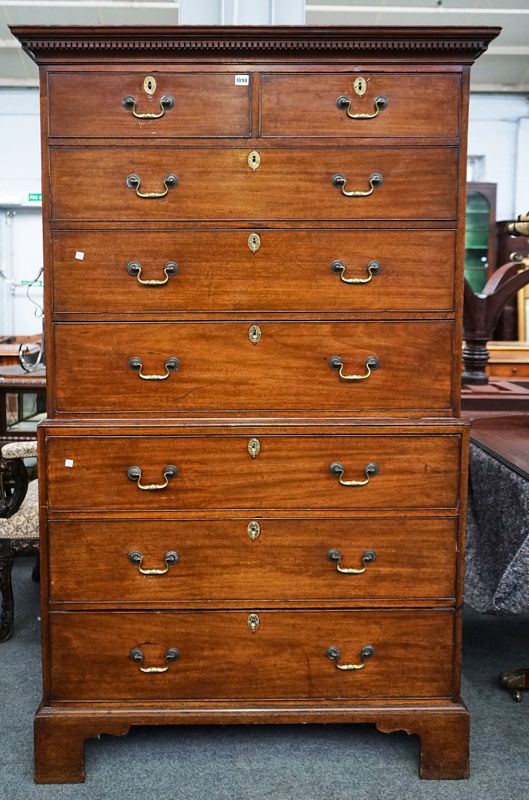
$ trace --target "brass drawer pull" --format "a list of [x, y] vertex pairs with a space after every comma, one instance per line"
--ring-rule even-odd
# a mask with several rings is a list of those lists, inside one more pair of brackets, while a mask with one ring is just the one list
[[366, 373], [359, 375], [354, 374], [350, 375], [346, 375], [343, 371], [344, 363], [340, 356], [333, 356], [328, 359], [328, 364], [331, 369], [339, 370], [339, 376], [342, 380], [353, 381], [365, 380], [369, 378], [372, 372], [380, 366], [380, 361], [376, 356], [372, 355], [365, 360]]
[[379, 468], [376, 463], [369, 463], [364, 468], [365, 480], [359, 481], [352, 480], [348, 481], [343, 479], [345, 471], [344, 465], [338, 462], [335, 462], [330, 465], [329, 469], [331, 474], [339, 476], [338, 481], [342, 486], [351, 487], [364, 486], [369, 484], [370, 479], [378, 474]]
[[131, 261], [126, 268], [129, 275], [135, 277], [138, 283], [144, 286], [162, 286], [168, 283], [169, 277], [175, 276], [178, 271], [178, 264], [172, 261], [167, 262], [163, 268], [163, 271], [165, 275], [165, 279], [150, 279], [146, 280], [141, 278], [142, 268], [141, 264], [137, 261]]
[[140, 357], [131, 357], [129, 360], [128, 365], [131, 370], [137, 373], [142, 380], [153, 381], [158, 381], [165, 380], [169, 377], [171, 372], [178, 370], [180, 367], [180, 363], [176, 357], [171, 357], [167, 358], [164, 365], [165, 367], [165, 374], [145, 374], [142, 372], [143, 368], [143, 363]]
[[164, 116], [166, 111], [172, 109], [174, 106], [174, 98], [170, 96], [162, 96], [160, 100], [160, 113], [138, 113], [136, 110], [136, 99], [132, 96], [128, 96], [122, 99], [122, 105], [126, 111], [130, 111], [135, 118], [140, 119], [158, 119]]
[[150, 491], [163, 490], [168, 486], [169, 480], [174, 478], [177, 476], [178, 472], [177, 468], [173, 465], [168, 465], [163, 469], [164, 483], [158, 484], [141, 484], [142, 471], [139, 466], [130, 466], [126, 474], [131, 481], [137, 482], [138, 488], [144, 491]]
[[178, 180], [177, 176], [173, 174], [167, 175], [163, 180], [164, 191], [158, 192], [140, 192], [141, 178], [135, 174], [130, 174], [125, 181], [128, 188], [135, 190], [137, 196], [141, 198], [148, 199], [161, 198], [167, 195], [169, 190], [174, 188], [177, 186]]
[[348, 191], [346, 189], [347, 178], [341, 174], [336, 174], [332, 177], [331, 182], [333, 186], [341, 190], [342, 194], [348, 197], [365, 197], [369, 196], [374, 192], [375, 188], [379, 188], [383, 183], [383, 176], [379, 173], [373, 173], [369, 178], [370, 189], [365, 191], [360, 190]]
[[146, 575], [165, 575], [169, 570], [169, 568], [178, 562], [179, 557], [176, 551], [170, 551], [165, 554], [164, 559], [165, 568], [158, 568], [146, 569], [141, 565], [143, 564], [144, 556], [140, 551], [131, 551], [128, 555], [128, 559], [133, 565], [137, 565], [139, 573]]
[[368, 263], [367, 268], [368, 278], [345, 278], [344, 275], [347, 267], [341, 260], [334, 260], [330, 266], [330, 270], [335, 274], [339, 274], [342, 282], [355, 285], [369, 283], [375, 275], [379, 275], [382, 271], [382, 268], [380, 262], [373, 260]]
[[354, 664], [339, 664], [338, 662], [341, 656], [340, 649], [336, 646], [330, 646], [325, 652], [326, 657], [330, 660], [335, 662], [336, 668], [347, 671], [363, 669], [366, 665], [366, 660], [374, 656], [375, 652], [375, 648], [372, 645], [368, 644], [363, 646], [360, 652], [361, 662]]
[[335, 564], [337, 572], [344, 574], [361, 574], [365, 573], [367, 569], [367, 565], [373, 563], [376, 559], [376, 553], [372, 550], [365, 550], [361, 559], [363, 566], [362, 568], [345, 568], [340, 566], [343, 556], [339, 550], [335, 549], [330, 549], [327, 554], [327, 557], [330, 562]]
[[168, 671], [170, 664], [178, 660], [180, 656], [180, 651], [176, 648], [169, 648], [165, 653], [165, 659], [166, 665], [162, 667], [143, 667], [144, 658], [144, 654], [140, 647], [133, 647], [129, 653], [129, 659], [134, 662], [140, 665], [140, 671], [147, 674], [163, 673]]
[[388, 99], [384, 96], [377, 96], [374, 100], [374, 113], [351, 113], [350, 110], [352, 102], [351, 99], [346, 96], [341, 96], [337, 98], [336, 104], [339, 109], [347, 111], [346, 112], [347, 117], [354, 119], [372, 119], [378, 116], [380, 112], [384, 110], [388, 107], [389, 103]]

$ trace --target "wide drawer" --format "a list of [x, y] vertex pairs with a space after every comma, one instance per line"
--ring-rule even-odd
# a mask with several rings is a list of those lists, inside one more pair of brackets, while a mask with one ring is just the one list
[[[460, 435], [377, 435], [376, 427], [371, 435], [273, 435], [257, 433], [253, 438], [237, 435], [179, 435], [95, 436], [48, 436], [45, 449], [48, 486], [48, 507], [54, 510], [98, 510], [257, 509], [261, 508], [314, 509], [454, 508], [458, 504], [460, 444]], [[343, 485], [340, 481], [358, 481], [362, 485]]]
[[[51, 701], [148, 700], [335, 698], [430, 698], [451, 696], [454, 614], [449, 611], [259, 611], [256, 618], [252, 608], [245, 611], [220, 612], [125, 613], [57, 612], [50, 614], [51, 650]], [[362, 669], [340, 670], [338, 665], [364, 665]], [[249, 625], [258, 626], [253, 633]]]
[[434, 74], [398, 74], [370, 72], [349, 74], [263, 74], [261, 81], [261, 136], [331, 136], [370, 137], [390, 136], [403, 137], [428, 136], [457, 136], [459, 124], [459, 76]]
[[171, 232], [133, 232], [55, 231], [52, 235], [53, 259], [53, 306], [55, 312], [94, 313], [256, 311], [323, 311], [448, 310], [454, 307], [453, 291], [455, 234], [451, 231], [289, 230], [256, 230], [213, 231], [183, 230]]
[[431, 518], [329, 519], [297, 520], [249, 518], [166, 521], [118, 520], [49, 521], [48, 526], [48, 547], [50, 571], [50, 599], [55, 602], [122, 603], [162, 602], [175, 604], [187, 601], [200, 602], [207, 597], [209, 602], [245, 601], [249, 602], [347, 600], [366, 598], [411, 600], [453, 598], [455, 592], [456, 520]]
[[[174, 74], [152, 70], [148, 73], [90, 72], [51, 73], [48, 77], [49, 119], [49, 135], [61, 137], [202, 137], [245, 137], [251, 134], [251, 97], [249, 85], [236, 85], [234, 73], [204, 73]], [[144, 118], [145, 114], [162, 116], [158, 118]]]
[[55, 409], [60, 412], [161, 412], [168, 413], [196, 411], [291, 411], [306, 410], [351, 411], [422, 410], [445, 412], [451, 407], [451, 372], [453, 353], [453, 323], [449, 321], [408, 322], [285, 322], [281, 323], [256, 321], [258, 325], [246, 323], [58, 323], [54, 324], [55, 374]]
[[[51, 214], [54, 219], [101, 220], [199, 220], [370, 219], [451, 220], [455, 218], [457, 206], [457, 147], [394, 148], [356, 147], [320, 149], [261, 148], [259, 168], [254, 170], [247, 164], [251, 149], [151, 147], [51, 148]], [[364, 192], [368, 196], [345, 196], [342, 191]], [[375, 174], [383, 177], [383, 183], [374, 189]], [[137, 192], [164, 196], [140, 198]], [[346, 183], [334, 180], [338, 174]]]

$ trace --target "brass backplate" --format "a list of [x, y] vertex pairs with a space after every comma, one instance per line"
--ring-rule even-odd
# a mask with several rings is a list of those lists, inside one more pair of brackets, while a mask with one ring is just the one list
[[247, 624], [252, 633], [255, 633], [259, 627], [260, 623], [260, 619], [258, 615], [253, 613], [248, 616], [247, 620]]
[[156, 81], [154, 77], [149, 75], [144, 78], [143, 87], [144, 91], [150, 96], [153, 96], [156, 90]]
[[247, 448], [249, 453], [251, 457], [255, 459], [258, 455], [261, 449], [260, 441], [256, 438], [251, 438], [248, 443]]
[[256, 253], [259, 249], [261, 245], [261, 239], [258, 233], [251, 233], [248, 237], [248, 246], [251, 252]]
[[247, 529], [248, 534], [251, 540], [254, 541], [257, 539], [261, 532], [261, 526], [257, 521], [253, 520], [248, 524]]
[[260, 340], [262, 336], [261, 330], [259, 326], [254, 324], [255, 325], [251, 325], [248, 331], [248, 338], [253, 344], [257, 344]]
[[254, 150], [249, 153], [247, 159], [248, 166], [254, 171], [259, 168], [261, 161], [260, 153]]
[[354, 82], [353, 85], [354, 92], [359, 96], [363, 96], [367, 89], [367, 82], [365, 78], [361, 77], [357, 77]]

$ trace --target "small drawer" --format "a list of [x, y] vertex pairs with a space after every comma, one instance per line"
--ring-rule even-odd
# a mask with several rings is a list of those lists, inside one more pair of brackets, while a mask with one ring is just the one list
[[458, 75], [438, 74], [407, 74], [371, 72], [332, 74], [268, 74], [261, 77], [261, 136], [356, 137], [457, 137], [459, 130], [460, 84]]
[[160, 138], [167, 137], [246, 137], [251, 135], [251, 98], [250, 85], [236, 85], [234, 73], [166, 73], [154, 69], [146, 73], [92, 72], [50, 73], [48, 77], [49, 119], [49, 137], [111, 137]]
[[439, 230], [354, 230], [268, 230], [254, 229], [227, 231], [181, 230], [171, 232], [57, 231], [52, 232], [53, 262], [53, 311], [79, 314], [120, 313], [228, 312], [261, 311], [321, 311], [452, 310], [454, 305], [455, 232]]
[[201, 603], [206, 596], [209, 602], [265, 602], [377, 599], [397, 599], [408, 604], [419, 599], [452, 600], [455, 592], [456, 520], [432, 518], [330, 519], [294, 520], [249, 518], [221, 520], [116, 520], [50, 521], [48, 525], [48, 546], [50, 569], [50, 600], [64, 602], [140, 605], [148, 601], [176, 604], [182, 602]]
[[370, 147], [315, 149], [261, 148], [260, 165], [255, 169], [251, 149], [211, 148], [207, 149], [110, 147], [51, 147], [50, 152], [51, 178], [51, 216], [55, 219], [115, 221], [182, 220], [351, 220], [359, 219], [392, 220], [454, 220], [457, 207], [457, 147], [390, 148]]
[[419, 414], [449, 413], [451, 406], [451, 371], [453, 355], [453, 325], [452, 321], [396, 322], [271, 322], [256, 320], [253, 324], [224, 322], [200, 323], [58, 323], [54, 324], [55, 372], [55, 409], [60, 413], [97, 413], [158, 412], [170, 415], [192, 411], [237, 413], [241, 411], [294, 412], [305, 410], [347, 411], [351, 413], [401, 411]]
[[[51, 644], [51, 701], [173, 701], [204, 699], [277, 700], [306, 699], [441, 698], [451, 696], [454, 614], [450, 611], [255, 611], [251, 608], [245, 611], [128, 613], [124, 612], [57, 612], [50, 614]], [[355, 670], [338, 668], [355, 665]]]
[[55, 437], [51, 435], [46, 439], [46, 455], [49, 508], [53, 510], [142, 510], [146, 511], [200, 509], [274, 509], [359, 509], [454, 508], [458, 505], [460, 435], [383, 435], [385, 431], [374, 426], [363, 435], [272, 435], [256, 431], [254, 436], [222, 435], [141, 435], [132, 436], [112, 435]]

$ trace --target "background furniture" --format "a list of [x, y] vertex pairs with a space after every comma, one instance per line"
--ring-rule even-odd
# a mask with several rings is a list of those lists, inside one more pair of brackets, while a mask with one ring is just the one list
[[[509, 344], [519, 342], [526, 346], [529, 336], [525, 328], [524, 314], [518, 312], [523, 311], [524, 303], [520, 296], [521, 303], [517, 297], [508, 302], [501, 316], [493, 335], [494, 341], [504, 341]], [[496, 231], [497, 253], [495, 270], [504, 264], [519, 258], [529, 257], [529, 239], [522, 236], [516, 236], [509, 232], [509, 219], [496, 222]]]
[[[4, 445], [1, 450], [0, 469], [0, 590], [2, 597], [0, 620], [0, 643], [12, 637], [14, 625], [14, 603], [11, 579], [11, 571], [14, 558], [20, 556], [37, 556], [39, 549], [38, 482], [34, 480], [29, 483], [23, 459], [35, 457], [37, 452], [37, 442], [18, 442]], [[38, 566], [34, 571], [34, 578], [38, 578]]]
[[498, 29], [213, 28], [155, 29], [14, 29], [42, 69], [45, 186], [54, 185], [46, 207], [46, 341], [50, 344], [49, 419], [41, 428], [43, 496], [44, 698], [35, 720], [37, 782], [82, 781], [84, 738], [102, 733], [124, 734], [131, 724], [285, 722], [371, 722], [384, 732], [403, 729], [421, 737], [421, 776], [463, 778], [468, 772], [468, 717], [459, 689], [467, 425], [459, 417], [459, 342], [465, 220], [457, 217], [465, 189], [464, 149], [470, 66]]
[[467, 182], [466, 203], [465, 263], [465, 277], [474, 292], [481, 292], [495, 268], [496, 262], [496, 194], [497, 184], [491, 183]]
[[20, 366], [0, 366], [0, 442], [14, 440], [36, 440], [38, 423], [45, 417], [46, 409], [46, 373], [44, 368], [30, 373], [25, 372]]
[[29, 353], [38, 352], [42, 338], [41, 334], [36, 334], [31, 336], [22, 336], [0, 335], [0, 366], [10, 365], [15, 366], [19, 364], [19, 356], [20, 346], [25, 344]]

